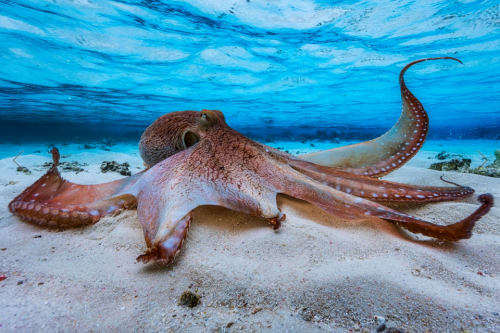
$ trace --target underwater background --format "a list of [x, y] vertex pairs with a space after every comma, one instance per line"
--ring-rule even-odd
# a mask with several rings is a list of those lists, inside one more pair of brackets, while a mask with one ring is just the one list
[[144, 129], [162, 114], [179, 110], [217, 109], [223, 111], [230, 126], [255, 139], [264, 141], [312, 138], [327, 140], [362, 140], [374, 138], [389, 129], [399, 118], [401, 104], [398, 80], [399, 72], [405, 64], [420, 58], [446, 56], [458, 57], [464, 64], [449, 60], [426, 62], [411, 68], [406, 75], [407, 85], [422, 102], [431, 119], [429, 137], [436, 139], [500, 139], [500, 1], [363, 1], [287, 0], [91, 1], [87, 0], [21, 1], [2, 0], [0, 7], [0, 142], [63, 140], [70, 141], [107, 137], [137, 140]]

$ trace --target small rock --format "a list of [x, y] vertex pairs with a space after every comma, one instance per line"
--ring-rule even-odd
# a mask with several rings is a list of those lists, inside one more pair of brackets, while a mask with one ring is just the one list
[[7, 185], [14, 185], [20, 182], [18, 181], [11, 181], [13, 180], [9, 181]]
[[34, 236], [32, 237], [34, 238], [42, 238], [42, 235], [36, 235]]
[[262, 307], [260, 306], [255, 307], [252, 311], [252, 314], [255, 314], [261, 311], [262, 309]]
[[86, 144], [82, 147], [84, 147], [84, 149], [93, 149], [97, 147], [93, 146], [92, 146], [88, 144]]
[[17, 282], [17, 285], [20, 285], [24, 283], [24, 282], [25, 281], [21, 280]]
[[192, 308], [198, 305], [199, 303], [200, 297], [196, 294], [190, 291], [184, 291], [179, 299], [178, 304], [180, 306], [186, 306]]
[[353, 328], [355, 331], [359, 331], [360, 330], [360, 326], [357, 324], [356, 323], [353, 327]]
[[386, 329], [386, 325], [387, 324], [383, 323], [382, 324], [378, 326], [376, 330], [377, 332], [381, 332], [385, 330]]
[[388, 328], [386, 333], [405, 333], [404, 330], [397, 328], [393, 327], [389, 327], [391, 328]]
[[302, 319], [306, 321], [310, 321], [314, 318], [314, 314], [313, 311], [307, 308], [303, 308], [299, 313]]

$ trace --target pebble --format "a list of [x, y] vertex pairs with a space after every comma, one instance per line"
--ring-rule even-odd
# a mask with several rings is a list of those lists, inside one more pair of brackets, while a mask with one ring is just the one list
[[261, 311], [262, 309], [262, 307], [260, 306], [258, 306], [254, 308], [252, 312], [252, 314], [255, 314]]
[[314, 318], [314, 314], [313, 311], [307, 308], [303, 308], [300, 312], [300, 315], [302, 319], [306, 321], [310, 321]]
[[200, 298], [198, 295], [190, 291], [184, 291], [180, 297], [178, 301], [178, 305], [182, 306], [186, 306], [192, 308], [198, 305]]

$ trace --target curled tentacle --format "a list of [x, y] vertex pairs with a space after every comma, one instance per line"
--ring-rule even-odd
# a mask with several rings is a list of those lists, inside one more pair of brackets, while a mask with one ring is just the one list
[[10, 212], [31, 223], [43, 226], [66, 228], [80, 226], [97, 222], [102, 217], [113, 214], [121, 210], [135, 207], [136, 201], [134, 194], [130, 190], [133, 184], [140, 178], [141, 174], [136, 175], [108, 183], [96, 185], [80, 185], [72, 183], [62, 178], [57, 168], [60, 156], [57, 147], [51, 150], [54, 164], [47, 173], [8, 204]]
[[282, 184], [281, 193], [295, 197], [309, 202], [328, 212], [341, 217], [348, 218], [356, 218], [377, 217], [386, 220], [412, 232], [439, 239], [451, 241], [456, 241], [463, 239], [470, 238], [472, 229], [477, 221], [490, 210], [493, 205], [493, 197], [489, 194], [483, 194], [478, 198], [482, 205], [473, 213], [468, 217], [457, 223], [446, 226], [437, 225], [419, 218], [402, 213], [389, 208], [375, 202], [344, 193], [313, 181], [298, 173], [296, 176], [295, 181], [291, 180]]
[[483, 216], [489, 212], [495, 200], [491, 194], [483, 194], [478, 197], [478, 201], [482, 204], [479, 208], [469, 216], [459, 222], [446, 226], [439, 226], [428, 222], [418, 221], [411, 223], [400, 223], [399, 221], [387, 220], [414, 233], [420, 233], [427, 236], [450, 241], [457, 241], [461, 239], [469, 239], [472, 235], [472, 231], [477, 221]]
[[427, 202], [450, 201], [462, 199], [473, 194], [474, 190], [472, 188], [445, 181], [457, 186], [451, 187], [423, 186], [404, 184], [383, 180], [351, 174], [337, 169], [318, 165], [292, 158], [289, 161], [290, 166], [296, 170], [328, 186], [340, 191], [359, 197], [378, 202], [414, 202], [423, 203]]
[[421, 103], [411, 92], [407, 87], [404, 80], [404, 74], [412, 65], [429, 60], [450, 59], [460, 62], [460, 60], [450, 57], [440, 57], [423, 59], [412, 62], [404, 67], [401, 72], [399, 78], [402, 101], [402, 113], [397, 123], [388, 132], [376, 139], [358, 144], [302, 155], [301, 159], [321, 165], [339, 168], [345, 171], [359, 175], [374, 177], [381, 177], [399, 168], [415, 155], [424, 143], [428, 130], [428, 116]]

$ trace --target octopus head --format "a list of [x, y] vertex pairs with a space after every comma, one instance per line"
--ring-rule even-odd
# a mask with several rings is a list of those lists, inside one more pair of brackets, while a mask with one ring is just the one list
[[195, 145], [207, 135], [212, 130], [217, 127], [226, 125], [224, 116], [222, 112], [215, 110], [203, 110], [201, 111], [181, 111], [169, 113], [160, 117], [145, 130], [141, 137], [139, 148], [141, 156], [147, 166], [151, 167], [165, 159], [181, 151], [189, 148]]

